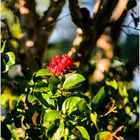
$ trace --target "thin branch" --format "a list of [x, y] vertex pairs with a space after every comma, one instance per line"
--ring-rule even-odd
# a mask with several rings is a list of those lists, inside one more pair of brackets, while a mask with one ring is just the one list
[[122, 26], [128, 28], [126, 27], [139, 31], [139, 29], [128, 25], [120, 25]]
[[40, 25], [43, 30], [46, 26], [46, 28], [50, 27], [49, 31], [50, 30], [51, 31], [52, 30], [54, 26], [61, 11], [63, 6], [64, 6], [65, 2], [65, 0], [56, 0], [58, 1], [52, 0], [49, 7], [47, 11], [44, 12], [44, 16], [40, 22], [42, 23]]
[[57, 21], [50, 24], [45, 27], [42, 27], [42, 29], [46, 29], [50, 27], [51, 26], [52, 26], [58, 22], [59, 21], [70, 15], [70, 14], [71, 13], [67, 14], [62, 17], [58, 19], [57, 20]]
[[117, 113], [116, 106], [115, 105], [115, 101], [116, 100], [112, 99], [112, 105], [109, 110], [104, 116], [106, 116], [113, 112], [116, 113]]

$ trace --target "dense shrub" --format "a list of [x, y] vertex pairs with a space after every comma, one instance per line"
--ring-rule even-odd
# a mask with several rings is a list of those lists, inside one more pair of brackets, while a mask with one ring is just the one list
[[[116, 139], [120, 140], [127, 139], [138, 139], [138, 94], [132, 88], [131, 82], [123, 81], [117, 81], [112, 78], [112, 76], [106, 76], [105, 80], [101, 83], [97, 85], [92, 85], [90, 90], [86, 82], [87, 78], [77, 72], [77, 68], [73, 61], [68, 55], [63, 55], [61, 60], [59, 56], [55, 57], [47, 68], [43, 68], [37, 71], [32, 74], [28, 68], [24, 72], [22, 76], [18, 76], [14, 79], [9, 80], [9, 85], [5, 85], [6, 88], [3, 87], [5, 82], [9, 79], [8, 74], [9, 67], [15, 63], [14, 53], [10, 52], [4, 53], [4, 49], [5, 45], [3, 45], [1, 53], [2, 59], [2, 101], [4, 98], [6, 106], [6, 97], [8, 96], [11, 98], [15, 97], [10, 104], [6, 116], [2, 122], [2, 137], [6, 140], [11, 139], [11, 138], [16, 140], [20, 139], [37, 140], [42, 139], [46, 140], [49, 139], [53, 140], [66, 139], [64, 140], [80, 139], [91, 140], [89, 139], [102, 140], [100, 139], [107, 140]], [[10, 84], [16, 84], [12, 86], [11, 92], [7, 90]], [[60, 64], [63, 68], [56, 72], [55, 69], [60, 68]], [[67, 61], [64, 63], [60, 63], [65, 59]], [[56, 61], [59, 57], [59, 63], [56, 63]], [[8, 92], [11, 94], [16, 94], [13, 96], [9, 95]], [[54, 67], [51, 70], [50, 67]]]

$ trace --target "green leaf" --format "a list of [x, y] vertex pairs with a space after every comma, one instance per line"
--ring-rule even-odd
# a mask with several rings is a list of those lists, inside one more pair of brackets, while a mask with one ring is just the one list
[[5, 49], [6, 39], [3, 43], [3, 44], [1, 48], [1, 53], [3, 53]]
[[105, 94], [105, 91], [103, 86], [98, 92], [92, 101], [93, 104], [97, 104], [98, 102], [104, 98]]
[[106, 81], [106, 83], [107, 85], [112, 87], [116, 89], [117, 89], [118, 85], [117, 87], [117, 83], [113, 78], [113, 81]]
[[2, 73], [4, 73], [8, 71], [10, 66], [14, 65], [15, 63], [15, 56], [13, 52], [9, 52], [7, 53], [2, 53], [2, 59], [0, 60], [2, 60], [1, 64], [2, 68]]
[[9, 69], [9, 66], [6, 64], [4, 59], [2, 57], [1, 62], [1, 69], [2, 73], [6, 73]]
[[98, 131], [99, 129], [97, 125], [97, 113], [95, 111], [94, 113], [90, 113], [90, 118], [92, 122], [93, 122], [97, 129]]
[[129, 115], [131, 114], [131, 110], [130, 106], [126, 106], [125, 108], [125, 112]]
[[128, 97], [128, 95], [127, 90], [125, 86], [121, 86], [123, 87], [119, 87], [119, 94], [123, 97]]
[[38, 100], [45, 106], [49, 108], [50, 106], [48, 103], [43, 97], [41, 93], [37, 92], [38, 93], [34, 93], [34, 95], [37, 99]]
[[48, 84], [44, 81], [40, 81], [35, 83], [34, 92], [47, 92], [48, 90]]
[[110, 135], [112, 133], [108, 131], [101, 131], [103, 132], [98, 132], [95, 136], [95, 140], [101, 140], [108, 135]]
[[68, 90], [72, 88], [74, 88], [72, 87], [84, 81], [86, 79], [80, 74], [74, 74], [70, 76], [64, 81], [62, 89], [64, 90]]
[[29, 93], [27, 98], [30, 103], [31, 103], [36, 99], [32, 92]]
[[90, 140], [90, 137], [86, 129], [82, 126], [76, 126], [76, 127], [80, 132], [82, 136], [82, 139], [86, 140]]
[[52, 93], [55, 93], [57, 89], [57, 85], [61, 82], [56, 78], [54, 77], [50, 77], [49, 80], [49, 86], [48, 86]]
[[60, 119], [61, 117], [61, 112], [56, 110], [47, 110], [44, 116], [44, 121], [52, 122], [56, 120], [56, 119]]
[[88, 112], [89, 110], [88, 104], [87, 103], [85, 99], [83, 98], [78, 102], [77, 107], [80, 112]]
[[50, 140], [58, 140], [62, 139], [60, 138], [64, 136], [64, 124], [63, 120], [59, 120], [61, 121], [59, 123], [55, 123], [53, 121], [49, 126], [47, 130], [47, 136], [48, 136]]
[[77, 110], [77, 103], [82, 99], [79, 97], [74, 96], [72, 97], [67, 98], [63, 103], [62, 108], [63, 115], [64, 114], [68, 113], [69, 116], [73, 111]]
[[52, 97], [52, 93], [51, 92], [47, 92], [47, 95], [46, 93], [42, 93], [42, 96], [47, 102], [50, 106], [50, 107], [55, 109], [56, 107], [57, 109], [57, 105], [56, 101], [57, 103], [56, 99], [52, 98], [50, 97]]
[[53, 135], [51, 139], [52, 140], [61, 140], [62, 136], [63, 138], [64, 132], [64, 125], [63, 121], [60, 121], [60, 124], [58, 128]]
[[52, 76], [53, 74], [46, 69], [41, 69], [36, 73], [36, 77], [41, 76]]
[[9, 59], [9, 61], [7, 63], [8, 66], [11, 66], [15, 64], [15, 56], [13, 52], [8, 52], [4, 54], [8, 55]]

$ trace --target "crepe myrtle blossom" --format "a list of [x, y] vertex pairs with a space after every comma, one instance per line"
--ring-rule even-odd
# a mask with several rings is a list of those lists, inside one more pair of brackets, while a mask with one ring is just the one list
[[58, 55], [52, 58], [52, 60], [47, 68], [48, 70], [49, 71], [53, 73], [55, 77], [58, 73], [59, 74], [61, 75], [67, 72], [69, 70], [74, 68], [74, 62], [67, 54], [63, 54], [65, 55], [62, 55], [62, 57], [58, 56]]

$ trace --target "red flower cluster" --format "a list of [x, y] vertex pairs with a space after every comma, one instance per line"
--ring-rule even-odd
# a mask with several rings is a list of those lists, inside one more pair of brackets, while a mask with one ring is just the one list
[[55, 77], [56, 74], [63, 74], [67, 72], [67, 70], [69, 70], [73, 68], [74, 68], [74, 61], [66, 54], [61, 56], [63, 57], [62, 58], [59, 56], [54, 57], [47, 68], [48, 70], [49, 71], [53, 73]]

